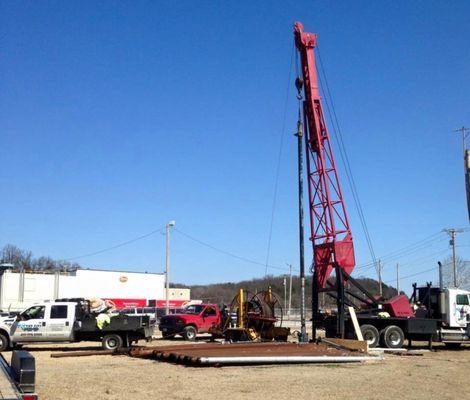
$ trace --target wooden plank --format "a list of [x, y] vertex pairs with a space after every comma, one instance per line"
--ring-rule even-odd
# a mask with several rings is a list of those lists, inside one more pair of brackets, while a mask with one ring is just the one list
[[348, 308], [355, 331], [357, 338], [359, 341], [363, 341], [364, 340], [363, 337], [355, 311], [353, 307], [349, 306]]
[[114, 350], [88, 350], [84, 351], [69, 351], [57, 353], [53, 353], [49, 356], [52, 358], [79, 357], [89, 356], [110, 355], [117, 354], [119, 353]]
[[367, 353], [369, 349], [368, 348], [368, 342], [366, 341], [353, 340], [349, 339], [331, 338], [323, 338], [321, 341], [329, 345], [337, 348], [342, 349], [353, 351], [357, 351]]

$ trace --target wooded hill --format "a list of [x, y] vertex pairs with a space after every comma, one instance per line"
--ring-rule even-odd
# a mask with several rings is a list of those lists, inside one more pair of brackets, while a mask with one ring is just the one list
[[[266, 289], [270, 286], [281, 302], [284, 306], [284, 276], [266, 276], [268, 277], [236, 282], [232, 282], [201, 285], [192, 285], [172, 284], [173, 287], [186, 287], [191, 289], [191, 298], [201, 300], [208, 302], [229, 304], [241, 288], [250, 292], [255, 293]], [[300, 276], [293, 276], [292, 281], [292, 308], [300, 308]], [[374, 295], [378, 296], [379, 290], [379, 286], [376, 280], [368, 278], [359, 278], [357, 279], [364, 288]], [[311, 300], [311, 291], [312, 275], [306, 277], [306, 303], [308, 308], [310, 308]], [[385, 298], [391, 298], [397, 294], [396, 289], [383, 283], [383, 294]], [[325, 300], [326, 304], [334, 305], [334, 300], [325, 295]], [[289, 276], [286, 280], [287, 288], [287, 295], [289, 292]], [[353, 292], [358, 293], [357, 290], [352, 289]]]

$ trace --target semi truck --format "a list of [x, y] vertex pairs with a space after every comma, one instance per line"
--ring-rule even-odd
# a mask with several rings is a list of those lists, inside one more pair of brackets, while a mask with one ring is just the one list
[[151, 340], [154, 327], [148, 316], [132, 316], [102, 312], [98, 313], [91, 310], [89, 301], [84, 299], [63, 299], [55, 301], [40, 303], [30, 307], [15, 316], [0, 318], [0, 352], [24, 344], [51, 342], [57, 342], [101, 341], [103, 349], [114, 350], [128, 345], [141, 339]]
[[[401, 348], [406, 340], [410, 346], [413, 341], [427, 341], [431, 347], [433, 342], [440, 342], [451, 348], [456, 348], [466, 343], [470, 344], [470, 291], [454, 288], [433, 287], [430, 282], [425, 286], [419, 287], [414, 283], [413, 288], [413, 293], [410, 299], [402, 294], [385, 301], [367, 302], [366, 306], [355, 311], [363, 338], [368, 341], [369, 347], [382, 346], [388, 348]], [[323, 318], [327, 336], [338, 336], [338, 314]], [[350, 314], [345, 317], [345, 335], [351, 338], [355, 336], [354, 325]]]

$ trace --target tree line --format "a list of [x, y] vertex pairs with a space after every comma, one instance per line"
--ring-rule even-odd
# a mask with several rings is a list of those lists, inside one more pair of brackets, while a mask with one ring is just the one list
[[[186, 287], [191, 289], [191, 298], [205, 301], [206, 302], [230, 304], [237, 294], [239, 289], [242, 288], [252, 294], [265, 290], [270, 287], [280, 301], [282, 308], [285, 304], [284, 292], [289, 298], [289, 276], [286, 277], [286, 286], [284, 286], [284, 276], [270, 276], [237, 282], [232, 282], [201, 285], [192, 285], [174, 284], [173, 287]], [[300, 295], [301, 285], [299, 276], [292, 276], [292, 308], [300, 308]], [[378, 282], [370, 278], [358, 278], [359, 283], [374, 296], [378, 296], [379, 292]], [[312, 294], [312, 275], [306, 277], [306, 284], [305, 291], [307, 308], [311, 304]], [[384, 298], [391, 298], [397, 294], [397, 290], [389, 285], [383, 284], [382, 286]], [[336, 300], [327, 296], [323, 296], [320, 300], [326, 306], [334, 306]], [[351, 287], [350, 290], [361, 296], [356, 288]]]
[[[231, 282], [202, 285], [194, 285], [174, 284], [173, 287], [186, 287], [191, 289], [191, 298], [202, 300], [208, 302], [229, 304], [237, 294], [240, 287], [251, 293], [265, 290], [270, 286], [279, 299], [283, 308], [285, 303], [284, 294], [284, 275], [279, 276], [269, 276], [236, 282]], [[456, 256], [457, 287], [464, 289], [470, 289], [470, 268], [469, 263], [465, 262], [462, 258]], [[442, 261], [443, 269], [443, 283], [444, 287], [453, 287], [453, 259], [448, 257]], [[365, 277], [360, 277], [355, 279], [370, 293], [375, 297], [379, 297], [379, 284], [377, 280]], [[301, 285], [299, 276], [292, 276], [292, 308], [300, 308], [300, 289]], [[397, 289], [389, 284], [382, 283], [382, 298], [389, 299], [398, 294]], [[307, 307], [310, 307], [312, 296], [312, 275], [306, 277], [306, 286], [305, 290]], [[321, 305], [334, 307], [336, 300], [326, 295], [320, 295], [320, 301]], [[349, 284], [348, 290], [363, 299], [363, 294], [356, 288]], [[436, 262], [436, 269], [433, 282], [434, 287], [439, 285], [438, 276], [438, 268]], [[427, 284], [419, 275], [419, 271], [416, 279], [419, 286]], [[287, 275], [286, 280], [286, 285], [287, 299], [289, 296], [289, 278]], [[405, 291], [410, 292], [412, 287], [403, 288]], [[411, 274], [417, 270], [409, 269]], [[410, 275], [403, 271], [403, 276]], [[331, 279], [330, 283], [335, 283]]]
[[73, 262], [74, 263], [64, 260], [56, 260], [48, 256], [34, 257], [31, 251], [21, 249], [15, 245], [7, 244], [0, 250], [0, 265], [9, 266], [12, 271], [26, 271], [30, 272], [35, 271], [51, 272], [56, 271], [72, 271], [80, 268], [80, 264]]

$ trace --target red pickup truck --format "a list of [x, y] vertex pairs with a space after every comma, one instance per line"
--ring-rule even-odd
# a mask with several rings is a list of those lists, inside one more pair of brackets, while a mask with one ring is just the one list
[[164, 338], [170, 338], [178, 334], [183, 336], [184, 340], [195, 340], [198, 333], [208, 333], [212, 327], [220, 327], [222, 322], [222, 316], [218, 305], [214, 304], [199, 304], [185, 307], [182, 313], [169, 315], [162, 317], [160, 320], [159, 328]]

